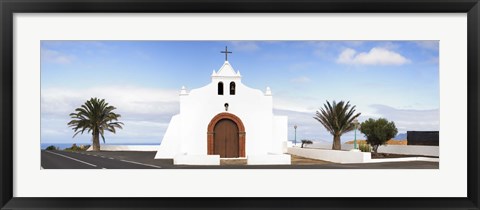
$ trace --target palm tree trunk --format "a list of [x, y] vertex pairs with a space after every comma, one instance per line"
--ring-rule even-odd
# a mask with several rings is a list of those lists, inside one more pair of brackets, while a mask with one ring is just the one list
[[92, 139], [93, 151], [100, 151], [99, 135], [97, 132], [92, 132]]
[[332, 146], [332, 150], [341, 150], [340, 135], [334, 135], [333, 144]]

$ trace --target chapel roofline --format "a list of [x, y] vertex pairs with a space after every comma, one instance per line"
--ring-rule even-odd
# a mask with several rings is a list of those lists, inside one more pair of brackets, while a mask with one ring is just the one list
[[235, 71], [231, 64], [230, 65], [229, 61], [225, 61], [218, 71], [213, 70], [211, 77], [214, 78], [241, 78], [241, 76], [240, 71]]

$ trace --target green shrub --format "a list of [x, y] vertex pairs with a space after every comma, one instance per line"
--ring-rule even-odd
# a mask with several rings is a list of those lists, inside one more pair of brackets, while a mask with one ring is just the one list
[[85, 145], [78, 146], [75, 144], [74, 143], [71, 147], [67, 148], [66, 148], [63, 150], [70, 151], [86, 151], [89, 147], [91, 145], [87, 145], [83, 146]]
[[47, 147], [46, 150], [57, 150], [57, 148], [53, 145], [51, 145]]
[[368, 144], [359, 144], [359, 150], [362, 152], [371, 152], [372, 149], [370, 145]]
[[360, 124], [360, 130], [367, 138], [367, 143], [372, 146], [372, 151], [376, 154], [379, 146], [387, 144], [386, 142], [397, 135], [398, 131], [393, 121], [389, 121], [384, 118], [380, 118], [376, 120], [371, 118]]

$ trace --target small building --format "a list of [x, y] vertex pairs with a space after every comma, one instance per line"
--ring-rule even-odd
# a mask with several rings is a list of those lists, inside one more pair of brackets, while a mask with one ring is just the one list
[[285, 154], [287, 142], [287, 116], [277, 116], [273, 115], [272, 92], [268, 86], [265, 91], [258, 90], [248, 87], [241, 82], [242, 77], [239, 71], [235, 71], [227, 58], [218, 71], [214, 70], [211, 76], [211, 83], [203, 87], [189, 91], [184, 86], [180, 91], [180, 113], [172, 117], [172, 118], [154, 159], [173, 159], [175, 164], [200, 165], [220, 165], [220, 158], [241, 159], [246, 159], [247, 164], [290, 164], [291, 160], [290, 155]]
[[435, 146], [439, 146], [439, 131], [407, 131], [407, 145], [422, 145]]

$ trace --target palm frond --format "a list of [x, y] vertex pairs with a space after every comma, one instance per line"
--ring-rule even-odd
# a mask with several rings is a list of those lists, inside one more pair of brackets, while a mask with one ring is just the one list
[[114, 112], [117, 107], [111, 106], [103, 99], [92, 98], [74, 110], [76, 111], [68, 115], [73, 119], [66, 124], [73, 129], [74, 133], [73, 137], [79, 134], [83, 134], [84, 132], [91, 133], [94, 135], [101, 136], [104, 143], [105, 143], [105, 138], [104, 134], [105, 130], [110, 131], [108, 132], [116, 133], [116, 128], [122, 129], [124, 124], [117, 120], [122, 116]]
[[340, 101], [340, 102], [333, 101], [332, 103], [326, 100], [326, 103], [318, 110], [313, 118], [320, 122], [330, 134], [335, 135], [341, 135], [354, 129], [353, 120], [357, 118], [361, 113], [355, 113], [355, 106], [351, 106], [349, 102]]

